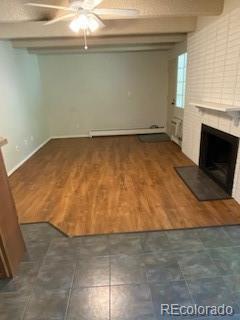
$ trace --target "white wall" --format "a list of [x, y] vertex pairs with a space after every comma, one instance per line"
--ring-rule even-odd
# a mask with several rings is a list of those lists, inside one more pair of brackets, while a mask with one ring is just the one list
[[161, 126], [166, 126], [168, 73], [167, 52], [133, 52], [129, 53], [101, 53], [62, 55], [39, 55], [39, 62], [45, 100], [45, 105], [47, 109], [50, 132], [50, 136], [67, 136], [87, 134], [90, 129], [122, 129], [148, 127], [154, 124]]
[[[38, 147], [48, 136], [48, 131], [46, 127], [45, 115], [42, 108], [41, 99], [41, 87], [38, 63], [36, 56], [30, 55], [24, 50], [13, 50], [10, 43], [1, 41], [0, 44], [0, 129], [0, 136], [4, 137], [8, 139], [8, 145], [3, 147], [3, 152], [7, 170], [10, 171], [22, 161]], [[19, 146], [19, 152], [16, 151], [16, 146]]]
[[0, 46], [0, 92], [1, 96], [0, 111], [0, 135], [8, 139], [8, 145], [3, 147], [4, 157], [8, 172], [12, 171], [44, 142], [51, 136], [71, 136], [85, 134], [91, 129], [135, 128], [142, 127], [148, 127], [153, 124], [165, 126], [167, 119], [167, 89], [168, 85], [167, 52], [115, 53], [80, 55], [58, 55], [40, 56], [39, 60], [35, 55], [29, 55], [26, 50], [17, 50], [12, 48], [10, 43], [1, 41]]
[[[188, 36], [188, 66], [187, 105], [184, 112], [183, 145], [183, 152], [196, 163], [198, 163], [199, 157], [201, 124], [203, 123], [236, 136], [240, 138], [240, 125], [236, 126], [231, 118], [223, 113], [209, 112], [202, 114], [194, 107], [189, 106], [189, 102], [192, 102], [201, 100], [232, 105], [240, 105], [240, 7], [240, 2], [235, 2], [236, 8], [233, 0], [227, 0], [224, 14], [217, 19], [209, 20], [204, 24], [201, 18], [198, 31]], [[233, 195], [240, 203], [240, 148], [235, 177]]]

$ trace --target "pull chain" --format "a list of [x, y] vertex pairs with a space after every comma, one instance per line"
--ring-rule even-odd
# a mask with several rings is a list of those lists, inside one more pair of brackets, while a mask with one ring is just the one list
[[87, 31], [84, 27], [84, 49], [87, 50], [88, 50], [87, 39]]

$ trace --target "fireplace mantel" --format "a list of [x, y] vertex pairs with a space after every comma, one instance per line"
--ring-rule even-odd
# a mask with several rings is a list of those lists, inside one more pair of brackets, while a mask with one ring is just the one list
[[227, 114], [232, 118], [233, 118], [235, 126], [236, 125], [238, 125], [240, 120], [240, 106], [227, 105], [225, 104], [215, 103], [202, 101], [198, 101], [196, 102], [190, 102], [190, 105], [195, 107], [202, 111], [203, 112], [209, 110], [218, 112], [222, 112]]

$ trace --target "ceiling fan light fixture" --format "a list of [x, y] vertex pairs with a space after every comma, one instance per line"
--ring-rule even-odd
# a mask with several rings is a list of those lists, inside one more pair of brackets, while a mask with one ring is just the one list
[[71, 30], [72, 31], [76, 33], [78, 33], [80, 30], [80, 25], [77, 18], [76, 18], [74, 19], [73, 19], [69, 25], [69, 27]]
[[93, 32], [97, 31], [100, 27], [100, 26], [97, 20], [95, 19], [94, 18], [94, 17], [89, 16], [88, 19], [88, 27], [91, 32]]
[[57, 5], [35, 3], [33, 2], [26, 3], [26, 5], [34, 7], [54, 9], [69, 11], [71, 13], [58, 17], [49, 21], [44, 25], [51, 25], [61, 21], [64, 21], [71, 18], [74, 19], [69, 23], [69, 27], [74, 33], [78, 33], [81, 29], [83, 32], [85, 49], [87, 49], [87, 35], [105, 27], [106, 26], [102, 19], [102, 15], [105, 16], [114, 15], [126, 17], [131, 17], [139, 15], [139, 11], [135, 9], [120, 9], [96, 8], [105, 0], [69, 0], [71, 1], [69, 6], [55, 6]]
[[86, 31], [89, 27], [89, 20], [87, 16], [83, 14], [81, 14], [76, 18], [72, 20], [69, 26], [69, 27], [73, 32], [77, 33], [81, 30], [85, 30]]

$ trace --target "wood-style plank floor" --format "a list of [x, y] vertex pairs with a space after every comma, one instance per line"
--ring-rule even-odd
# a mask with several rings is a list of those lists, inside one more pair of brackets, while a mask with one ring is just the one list
[[48, 221], [70, 236], [92, 234], [186, 228], [235, 224], [240, 224], [240, 206], [233, 200], [198, 202], [175, 172], [174, 167], [193, 164], [180, 150], [176, 145], [170, 142], [152, 143], [141, 143], [136, 136], [117, 137], [66, 139], [52, 140], [37, 153], [10, 177], [10, 182], [16, 202], [20, 222], [24, 223]]

